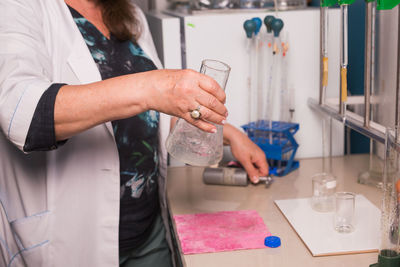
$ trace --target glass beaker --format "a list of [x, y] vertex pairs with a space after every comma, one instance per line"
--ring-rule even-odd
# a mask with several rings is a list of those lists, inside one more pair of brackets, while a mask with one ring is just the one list
[[[166, 148], [170, 155], [179, 160], [190, 165], [201, 166], [208, 166], [216, 164], [222, 159], [223, 151], [223, 126], [215, 124], [217, 131], [216, 133], [209, 133], [201, 130], [182, 119], [178, 119], [166, 142]], [[230, 71], [230, 67], [226, 64], [219, 61], [206, 59], [202, 61], [200, 72], [211, 77], [219, 84], [224, 91]]]
[[334, 210], [335, 204], [335, 200], [336, 182], [336, 178], [332, 174], [326, 173], [318, 173], [313, 176], [312, 179], [313, 196], [312, 197], [312, 207], [315, 211], [322, 212], [330, 212]]
[[335, 208], [334, 225], [335, 230], [340, 233], [349, 233], [354, 231], [354, 227], [355, 205], [355, 197], [356, 197], [354, 193], [346, 192], [339, 192], [335, 194], [336, 202]]

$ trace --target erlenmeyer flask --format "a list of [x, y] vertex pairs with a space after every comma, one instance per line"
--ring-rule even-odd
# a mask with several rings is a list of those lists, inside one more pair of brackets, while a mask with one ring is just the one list
[[[217, 164], [222, 159], [223, 149], [223, 126], [215, 124], [217, 131], [216, 133], [209, 133], [201, 130], [182, 119], [178, 119], [166, 142], [166, 148], [170, 155], [179, 160], [190, 165], [201, 166], [207, 166]], [[221, 88], [225, 90], [226, 83], [230, 72], [230, 67], [226, 64], [216, 60], [209, 60], [207, 59], [202, 61], [200, 72], [209, 76], [215, 80], [219, 84]]]

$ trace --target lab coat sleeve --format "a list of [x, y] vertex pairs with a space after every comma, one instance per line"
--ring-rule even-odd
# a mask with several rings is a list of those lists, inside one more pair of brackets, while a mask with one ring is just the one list
[[35, 110], [39, 100], [46, 89], [52, 84], [51, 79], [52, 72], [51, 63], [48, 46], [46, 46], [42, 19], [40, 8], [38, 1], [10, 0], [2, 0], [0, 3], [0, 127], [6, 137], [21, 150], [23, 149], [30, 124]]

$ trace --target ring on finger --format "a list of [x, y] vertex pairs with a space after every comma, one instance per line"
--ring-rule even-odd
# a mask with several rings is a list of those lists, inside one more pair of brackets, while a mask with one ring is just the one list
[[202, 106], [198, 105], [197, 108], [191, 111], [190, 110], [190, 115], [192, 118], [198, 120], [196, 119], [200, 119], [201, 115], [200, 109], [201, 107]]

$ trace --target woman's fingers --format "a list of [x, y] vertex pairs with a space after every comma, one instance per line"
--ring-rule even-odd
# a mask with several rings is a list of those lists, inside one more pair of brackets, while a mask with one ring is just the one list
[[187, 121], [187, 122], [204, 131], [211, 133], [216, 133], [217, 130], [215, 125], [212, 124], [202, 119], [194, 119], [189, 115], [191, 114], [185, 114], [187, 115], [183, 115], [182, 118]]
[[201, 115], [201, 120], [202, 120], [215, 123], [217, 124], [221, 124], [221, 125], [225, 124], [226, 120], [226, 116], [219, 115], [219, 114], [211, 110], [204, 106], [199, 105], [201, 106], [200, 107], [199, 111]]
[[254, 166], [252, 162], [251, 162], [249, 157], [241, 162], [242, 165], [245, 169], [248, 175], [250, 180], [255, 184], [259, 182], [259, 175], [258, 171]]
[[221, 103], [225, 103], [226, 99], [226, 96], [224, 91], [215, 80], [208, 76], [203, 74], [199, 74], [202, 76], [199, 80], [199, 87], [203, 89], [205, 91], [217, 98]]
[[259, 175], [260, 176], [267, 176], [269, 173], [269, 168], [268, 164], [266, 160], [265, 154], [262, 152], [263, 153], [259, 153], [253, 160], [253, 164], [257, 167]]
[[[206, 112], [211, 112], [216, 113], [222, 116], [226, 117], [227, 111], [227, 109], [223, 103], [219, 101], [216, 97], [207, 92], [203, 91], [200, 91], [198, 95], [194, 99], [202, 106], [210, 110]], [[217, 122], [219, 121], [214, 121], [212, 120], [211, 121], [219, 123]]]

